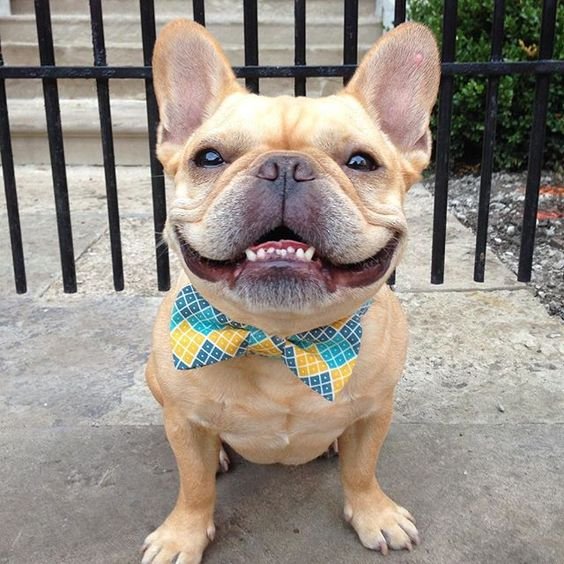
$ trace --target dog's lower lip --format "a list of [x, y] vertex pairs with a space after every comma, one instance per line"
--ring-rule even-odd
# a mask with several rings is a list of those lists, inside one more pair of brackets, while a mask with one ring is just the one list
[[[241, 277], [248, 274], [259, 283], [261, 275], [266, 275], [270, 276], [278, 274], [285, 278], [296, 276], [305, 279], [315, 277], [321, 279], [325, 284], [329, 291], [334, 291], [338, 287], [356, 287], [369, 285], [380, 279], [388, 270], [399, 244], [399, 238], [396, 233], [391, 237], [386, 245], [370, 258], [357, 263], [345, 264], [336, 264], [316, 255], [309, 261], [299, 260], [293, 257], [277, 257], [269, 260], [255, 261], [248, 260], [244, 255], [229, 261], [219, 261], [203, 257], [185, 241], [179, 229], [175, 229], [185, 263], [189, 270], [197, 276], [210, 281], [226, 281], [230, 286], [234, 286]], [[282, 242], [273, 242], [250, 247], [254, 248], [280, 244], [305, 245], [296, 242], [284, 241]]]

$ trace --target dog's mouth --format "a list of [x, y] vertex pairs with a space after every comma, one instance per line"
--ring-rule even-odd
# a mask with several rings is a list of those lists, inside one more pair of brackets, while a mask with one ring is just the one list
[[212, 282], [223, 280], [233, 287], [242, 276], [258, 282], [263, 277], [271, 277], [309, 279], [314, 277], [323, 281], [329, 291], [334, 291], [339, 287], [357, 287], [370, 285], [382, 278], [389, 270], [400, 241], [399, 234], [394, 233], [383, 247], [371, 257], [360, 262], [345, 264], [336, 264], [320, 254], [315, 247], [304, 241], [301, 237], [286, 226], [279, 226], [263, 235], [237, 258], [224, 261], [215, 260], [204, 257], [188, 244], [177, 226], [176, 232], [183, 258], [188, 269], [199, 277]]

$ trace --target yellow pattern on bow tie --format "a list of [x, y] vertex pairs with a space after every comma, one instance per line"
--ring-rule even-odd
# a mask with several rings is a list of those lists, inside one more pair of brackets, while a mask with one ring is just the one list
[[219, 348], [231, 356], [235, 356], [241, 345], [247, 336], [248, 332], [247, 330], [227, 327], [220, 330], [215, 330], [210, 332], [207, 337], [211, 341]]
[[257, 343], [250, 346], [249, 351], [255, 354], [264, 356], [275, 357], [279, 357], [283, 354], [281, 350], [275, 344], [272, 339], [267, 338]]

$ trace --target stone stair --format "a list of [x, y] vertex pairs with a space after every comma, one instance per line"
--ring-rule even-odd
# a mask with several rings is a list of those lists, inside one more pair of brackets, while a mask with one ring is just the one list
[[[59, 80], [59, 91], [61, 98], [61, 118], [65, 135], [66, 156], [68, 164], [102, 164], [95, 80]], [[41, 80], [6, 80], [15, 161], [27, 164], [48, 164], [49, 160]], [[110, 84], [117, 164], [129, 165], [143, 164], [148, 161], [144, 81], [130, 79], [113, 79]], [[93, 60], [88, 0], [51, 0], [51, 8], [56, 64], [61, 65], [92, 65]], [[306, 59], [309, 64], [321, 65], [342, 64], [344, 0], [307, 0], [307, 46]], [[141, 29], [138, 0], [103, 0], [104, 28], [108, 65], [142, 65]], [[294, 25], [292, 0], [258, 0], [259, 35], [259, 62], [266, 65], [293, 65]], [[39, 65], [33, 0], [11, 0], [11, 16], [0, 18], [0, 34], [5, 65]], [[243, 32], [243, 2], [232, 0], [206, 0], [206, 25], [219, 40], [233, 65], [244, 65]], [[381, 33], [382, 25], [375, 15], [375, 0], [359, 0], [359, 55], [363, 54]], [[192, 16], [191, 3], [186, 0], [154, 0], [157, 31], [172, 18]], [[312, 78], [307, 81], [308, 96], [328, 95], [339, 89], [342, 83], [340, 79]], [[260, 92], [268, 95], [293, 94], [293, 79], [262, 79], [260, 85]]]

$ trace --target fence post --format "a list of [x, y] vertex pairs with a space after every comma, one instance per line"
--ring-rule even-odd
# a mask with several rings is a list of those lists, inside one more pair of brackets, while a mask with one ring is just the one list
[[[533, 111], [533, 120], [531, 132], [529, 154], [525, 201], [523, 216], [521, 243], [518, 272], [518, 280], [522, 282], [530, 282], [531, 276], [534, 248], [541, 172], [545, 138], [550, 80], [550, 74], [538, 74], [536, 80], [535, 95]], [[543, 6], [539, 55], [540, 60], [552, 58], [555, 35], [557, 0], [545, 0]]]
[[[486, 258], [486, 251], [492, 174], [497, 120], [499, 76], [488, 77], [486, 97], [486, 110], [482, 148], [480, 191], [476, 237], [474, 275], [474, 280], [483, 283]], [[491, 61], [502, 61], [502, 53], [504, 30], [505, 0], [496, 0], [494, 7], [494, 14], [491, 35]]]

